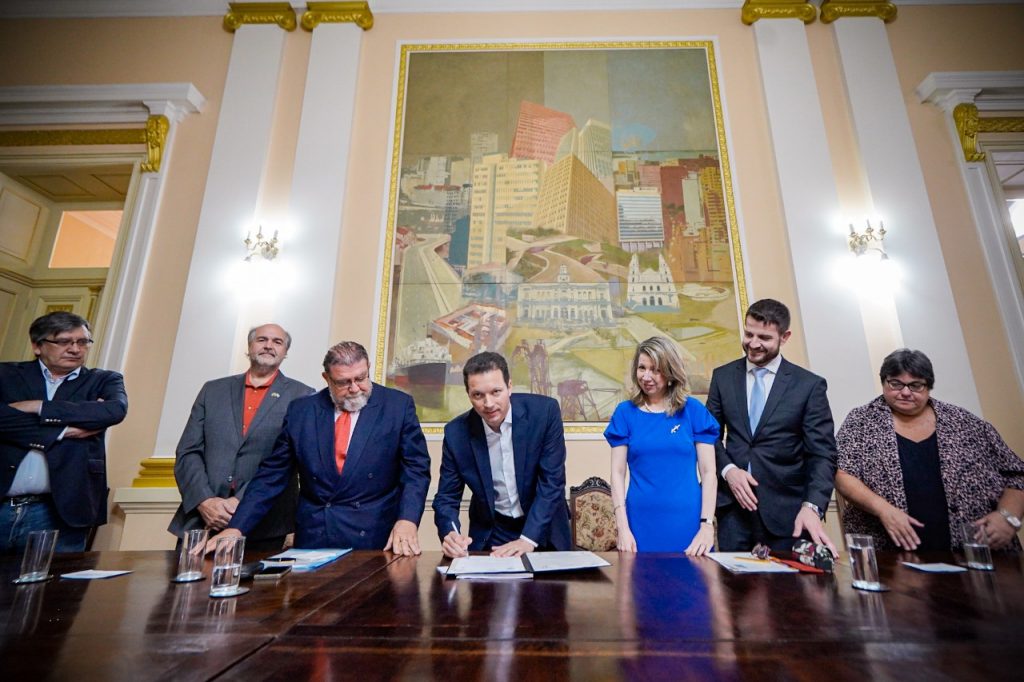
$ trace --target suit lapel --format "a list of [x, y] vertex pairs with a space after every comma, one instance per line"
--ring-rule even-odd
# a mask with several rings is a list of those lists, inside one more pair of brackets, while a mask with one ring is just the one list
[[45, 381], [38, 361], [25, 362], [19, 367], [19, 371], [26, 386], [27, 392], [25, 395], [29, 395], [34, 399], [46, 400], [46, 390]]
[[775, 377], [759, 422], [757, 430], [760, 431], [763, 426], [768, 423], [774, 411], [781, 401], [792, 379], [792, 375], [791, 368], [787, 362], [783, 360]]
[[517, 488], [517, 492], [521, 505], [524, 498], [523, 489], [526, 479], [526, 459], [529, 451], [527, 442], [531, 427], [530, 416], [525, 401], [515, 401], [512, 419], [512, 435], [514, 462]]
[[[738, 421], [741, 426], [741, 431], [747, 433], [748, 437], [752, 439], [752, 435], [749, 424], [749, 414], [746, 390], [746, 363], [745, 359], [741, 359], [735, 363], [735, 370], [732, 379], [733, 394], [732, 398], [733, 404], [733, 408], [741, 417]], [[735, 423], [729, 425], [735, 427]]]
[[335, 481], [338, 477], [334, 448], [335, 439], [334, 434], [335, 421], [334, 416], [334, 405], [328, 393], [328, 389], [323, 389], [318, 396], [314, 418], [315, 420], [319, 455], [322, 471], [332, 471]]
[[243, 415], [245, 394], [245, 373], [234, 377], [232, 377], [230, 389], [230, 403], [232, 414], [232, 432], [238, 440], [235, 442], [240, 442], [244, 440], [242, 436]]
[[485, 426], [479, 415], [474, 411], [468, 416], [469, 426], [469, 439], [481, 482], [488, 501], [488, 509], [493, 511], [495, 503], [495, 493], [486, 438], [484, 430]]
[[[54, 395], [54, 400], [71, 400], [81, 389], [86, 384], [89, 374], [89, 370], [84, 367], [82, 367], [77, 377], [73, 380], [64, 380], [57, 389]], [[45, 396], [45, 384], [43, 390]]]
[[351, 434], [344, 471], [356, 465], [365, 450], [371, 434], [382, 415], [383, 397], [380, 386], [375, 385], [368, 402], [360, 411], [355, 428]]

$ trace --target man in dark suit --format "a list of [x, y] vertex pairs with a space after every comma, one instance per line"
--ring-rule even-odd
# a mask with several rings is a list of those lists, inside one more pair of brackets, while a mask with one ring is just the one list
[[23, 547], [30, 530], [59, 529], [58, 552], [84, 551], [91, 528], [107, 522], [107, 487], [105, 457], [105, 429], [122, 421], [127, 413], [127, 399], [122, 376], [116, 372], [83, 367], [92, 341], [90, 327], [84, 318], [68, 312], [52, 312], [33, 321], [28, 332], [37, 361], [0, 363], [0, 487], [5, 495], [0, 512], [0, 551], [10, 552]]
[[[279, 369], [291, 345], [291, 336], [279, 325], [268, 324], [252, 328], [248, 334], [248, 356], [251, 366], [246, 373], [209, 381], [201, 389], [176, 449], [175, 476], [182, 500], [167, 530], [180, 537], [185, 530], [205, 527], [218, 532], [229, 523], [261, 461], [269, 455], [280, 432], [287, 407], [293, 399], [313, 394], [314, 389], [283, 374]], [[293, 475], [289, 485], [263, 519], [247, 536], [247, 549], [280, 551], [286, 536], [294, 530], [294, 517], [298, 493], [297, 478]]]
[[[470, 550], [490, 550], [495, 556], [516, 556], [538, 549], [567, 550], [571, 548], [571, 535], [565, 498], [565, 447], [562, 421], [558, 402], [545, 396], [512, 393], [507, 363], [500, 354], [485, 352], [469, 358], [463, 369], [464, 383], [473, 407], [445, 426], [439, 485], [433, 503], [436, 524], [444, 553], [449, 557], [462, 556]], [[470, 526], [468, 535], [462, 533], [459, 524], [459, 508], [466, 485], [472, 494], [469, 512]]]
[[717, 466], [725, 484], [718, 487], [718, 544], [723, 551], [745, 551], [762, 542], [779, 551], [791, 551], [794, 538], [805, 536], [836, 551], [824, 528], [823, 519], [832, 493], [837, 457], [833, 423], [824, 379], [783, 359], [778, 352], [790, 336], [790, 314], [785, 305], [770, 298], [752, 303], [745, 316], [742, 346], [746, 357], [714, 369], [706, 407], [722, 426], [723, 438], [716, 443]]
[[364, 347], [354, 342], [342, 342], [329, 349], [323, 362], [327, 388], [316, 394], [294, 400], [288, 408], [281, 433], [270, 456], [264, 459], [228, 526], [206, 545], [212, 551], [219, 536], [248, 534], [270, 509], [274, 501], [286, 488], [293, 468], [298, 470], [300, 493], [296, 516], [295, 547], [304, 548], [390, 549], [401, 555], [420, 554], [417, 532], [431, 475], [429, 456], [412, 399], [406, 394], [370, 382], [368, 356]]

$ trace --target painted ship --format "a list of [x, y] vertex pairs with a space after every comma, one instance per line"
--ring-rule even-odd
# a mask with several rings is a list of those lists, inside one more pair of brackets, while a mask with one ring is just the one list
[[398, 387], [405, 388], [413, 386], [443, 386], [446, 382], [448, 371], [451, 361], [451, 355], [445, 347], [428, 337], [407, 346], [401, 351], [397, 353], [393, 361], [393, 371], [395, 383]]

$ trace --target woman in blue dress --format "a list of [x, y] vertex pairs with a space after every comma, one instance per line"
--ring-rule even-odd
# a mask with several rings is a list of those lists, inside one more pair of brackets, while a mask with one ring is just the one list
[[[664, 337], [653, 337], [639, 344], [633, 359], [630, 399], [618, 405], [604, 434], [611, 448], [611, 489], [618, 530], [617, 548], [621, 551], [670, 552], [684, 551], [689, 555], [702, 555], [711, 550], [714, 539], [714, 514], [717, 490], [714, 444], [719, 434], [719, 425], [702, 403], [688, 395], [688, 382], [680, 353], [675, 343]], [[629, 472], [628, 495], [625, 486], [627, 465]]]

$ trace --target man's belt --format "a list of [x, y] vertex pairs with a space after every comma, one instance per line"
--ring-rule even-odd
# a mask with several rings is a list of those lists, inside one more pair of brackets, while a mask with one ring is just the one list
[[51, 497], [50, 493], [45, 493], [41, 494], [31, 494], [7, 497], [5, 500], [10, 506], [21, 506], [36, 503], [50, 502]]

